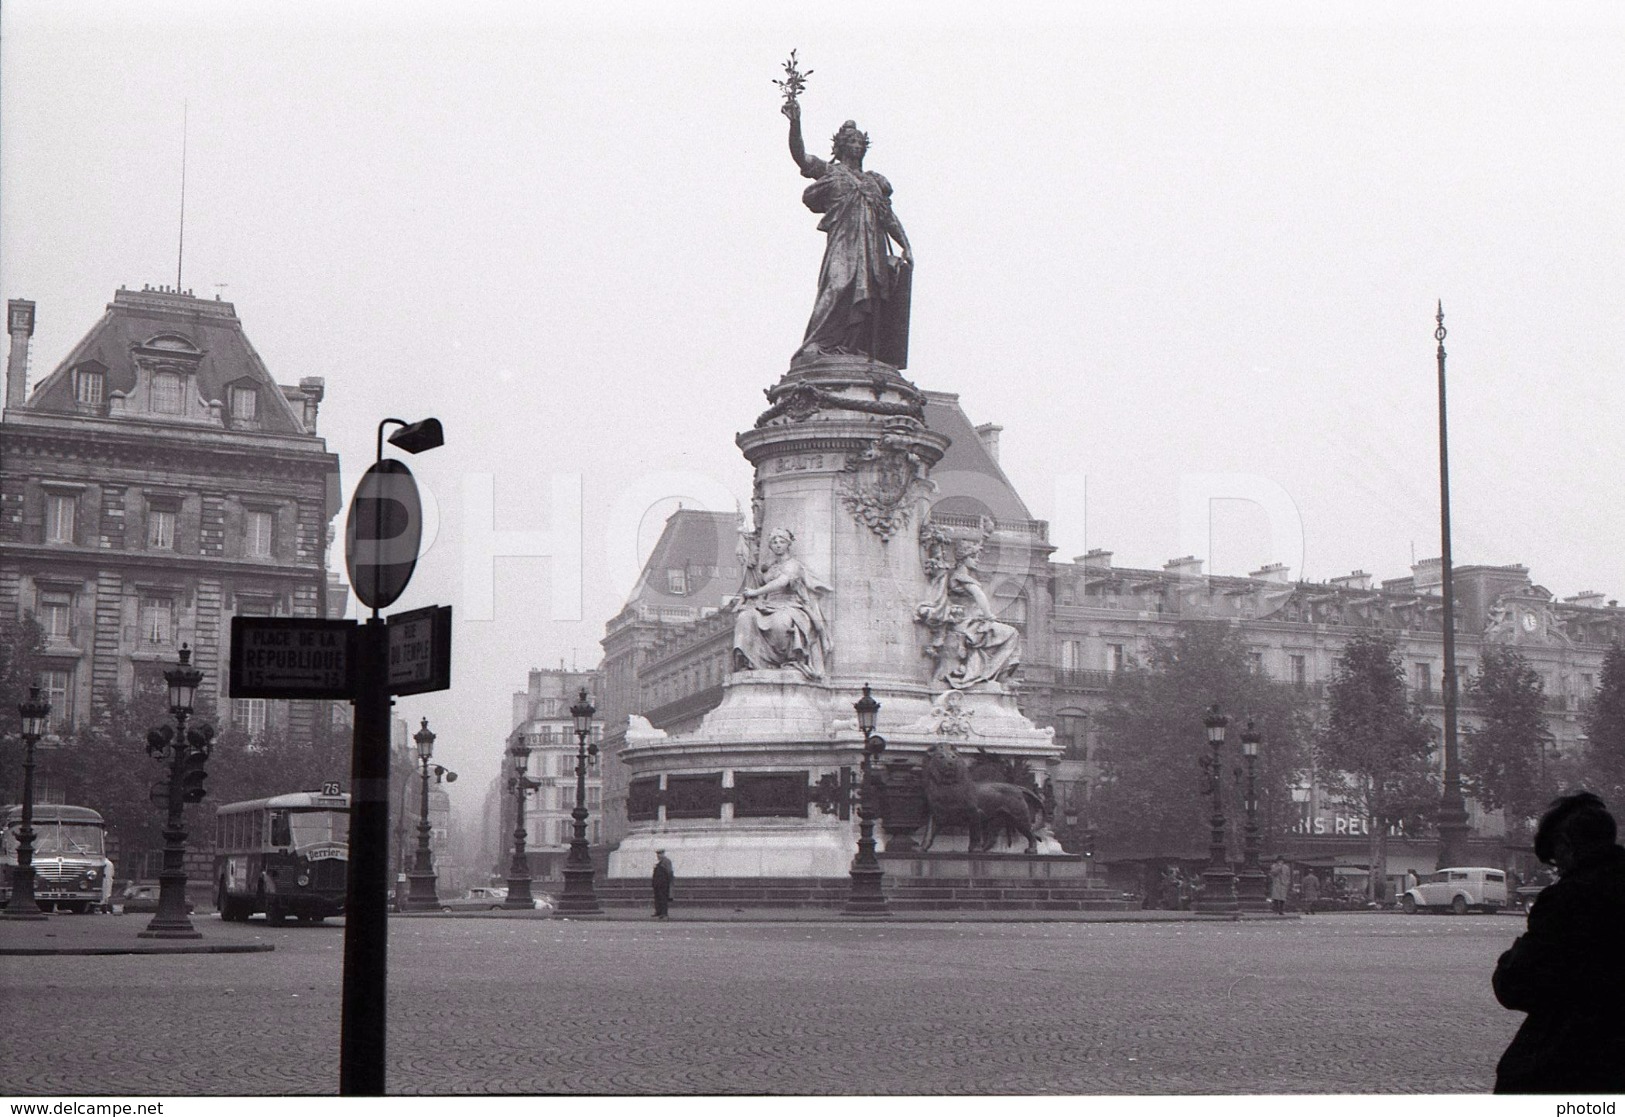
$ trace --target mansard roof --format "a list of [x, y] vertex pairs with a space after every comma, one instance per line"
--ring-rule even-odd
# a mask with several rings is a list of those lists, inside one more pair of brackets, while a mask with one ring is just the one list
[[[742, 580], [741, 564], [736, 552], [740, 541], [738, 514], [731, 512], [716, 512], [680, 508], [669, 517], [627, 603], [656, 607], [679, 607], [695, 611], [719, 608], [724, 596], [739, 592]], [[682, 592], [675, 592], [667, 574], [672, 570], [684, 570]]]
[[1032, 520], [1031, 513], [961, 407], [958, 394], [925, 390], [925, 423], [931, 431], [947, 436], [952, 440], [942, 459], [932, 470], [931, 477], [939, 486], [934, 508], [948, 514], [979, 516], [985, 515], [1002, 522]]
[[137, 384], [136, 353], [172, 355], [196, 361], [197, 392], [203, 400], [226, 403], [227, 385], [251, 381], [261, 386], [256, 431], [289, 434], [309, 434], [248, 339], [231, 303], [168, 290], [131, 290], [120, 287], [103, 316], [32, 393], [25, 407], [38, 412], [76, 413], [72, 370], [94, 364], [106, 372], [106, 394], [131, 392]]

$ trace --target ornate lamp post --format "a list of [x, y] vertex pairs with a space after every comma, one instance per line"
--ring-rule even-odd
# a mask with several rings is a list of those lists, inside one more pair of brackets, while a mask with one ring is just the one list
[[1246, 821], [1244, 835], [1244, 855], [1242, 872], [1238, 875], [1237, 888], [1239, 905], [1242, 910], [1259, 911], [1269, 910], [1266, 875], [1260, 865], [1258, 828], [1257, 824], [1256, 765], [1262, 737], [1250, 718], [1240, 736], [1247, 774], [1245, 803]]
[[157, 938], [202, 938], [189, 921], [186, 908], [185, 839], [183, 804], [203, 799], [204, 765], [212, 750], [213, 728], [203, 725], [188, 731], [186, 727], [204, 673], [190, 665], [191, 650], [183, 643], [176, 668], [164, 672], [171, 712], [176, 720], [175, 729], [165, 725], [148, 733], [147, 753], [158, 761], [168, 758], [170, 768], [166, 793], [167, 812], [163, 835], [165, 842], [157, 913], [138, 937]]
[[421, 729], [413, 735], [421, 768], [421, 793], [416, 852], [412, 870], [408, 873], [409, 889], [403, 908], [408, 911], [422, 911], [438, 909], [437, 878], [430, 842], [432, 828], [429, 818], [429, 781], [432, 772], [437, 782], [454, 782], [457, 775], [440, 765], [431, 765], [430, 761], [436, 736], [428, 727], [426, 718], [421, 718]]
[[514, 848], [507, 879], [508, 890], [503, 906], [512, 909], [530, 909], [535, 906], [531, 888], [532, 880], [525, 851], [526, 843], [526, 799], [541, 786], [540, 780], [531, 778], [527, 773], [528, 753], [523, 744], [517, 740], [509, 754], [512, 770], [507, 789], [516, 796], [516, 824], [514, 832]]
[[1229, 720], [1215, 703], [1203, 720], [1208, 743], [1212, 750], [1211, 758], [1203, 758], [1202, 763], [1207, 773], [1209, 789], [1213, 802], [1209, 863], [1202, 873], [1203, 885], [1202, 894], [1195, 906], [1199, 912], [1234, 912], [1239, 910], [1234, 887], [1234, 877], [1228, 861], [1225, 834], [1226, 820], [1223, 812], [1222, 789], [1222, 749]]
[[579, 691], [579, 700], [571, 709], [578, 746], [576, 778], [576, 805], [572, 812], [573, 836], [563, 871], [565, 884], [557, 909], [560, 915], [590, 915], [603, 914], [593, 888], [594, 872], [587, 839], [587, 811], [585, 803], [585, 784], [588, 755], [596, 757], [598, 751], [596, 743], [589, 743], [595, 711], [584, 688]]
[[41, 698], [39, 685], [30, 685], [29, 697], [18, 706], [24, 743], [22, 818], [18, 838], [17, 864], [12, 874], [10, 898], [0, 918], [38, 920], [47, 918], [35, 900], [32, 858], [35, 835], [32, 827], [34, 754], [35, 746], [46, 730], [51, 707], [49, 701]]
[[857, 845], [857, 853], [850, 867], [851, 886], [843, 914], [863, 916], [884, 916], [890, 914], [882, 887], [883, 871], [877, 857], [874, 836], [874, 819], [879, 812], [880, 781], [873, 768], [884, 751], [886, 741], [874, 733], [880, 704], [872, 696], [869, 684], [864, 684], [861, 699], [854, 704], [859, 728], [864, 738], [859, 795], [860, 836]]

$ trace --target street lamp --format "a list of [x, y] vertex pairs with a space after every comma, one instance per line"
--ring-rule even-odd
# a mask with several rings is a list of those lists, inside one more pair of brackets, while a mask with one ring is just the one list
[[35, 901], [34, 890], [35, 876], [32, 861], [35, 833], [32, 827], [34, 799], [33, 792], [34, 750], [39, 739], [46, 732], [51, 706], [49, 701], [42, 698], [38, 684], [31, 684], [27, 700], [18, 705], [24, 748], [22, 816], [18, 839], [17, 863], [12, 875], [10, 897], [0, 918], [19, 920], [42, 920], [47, 917]]
[[429, 818], [429, 780], [432, 772], [437, 782], [454, 782], [457, 774], [439, 765], [429, 765], [436, 736], [428, 727], [426, 718], [421, 718], [421, 729], [413, 735], [421, 768], [421, 787], [420, 812], [414, 866], [408, 874], [409, 890], [402, 909], [409, 911], [435, 910], [440, 906], [436, 888], [437, 878], [430, 842], [432, 828]]
[[859, 795], [860, 836], [857, 845], [857, 853], [850, 867], [851, 884], [844, 914], [863, 916], [884, 916], [890, 914], [882, 887], [883, 872], [877, 857], [873, 829], [879, 805], [880, 779], [873, 769], [885, 749], [885, 740], [875, 733], [880, 705], [873, 697], [869, 685], [864, 683], [861, 697], [854, 705], [859, 729], [864, 738]]
[[162, 792], [166, 807], [162, 869], [159, 874], [160, 892], [157, 913], [138, 937], [151, 938], [201, 938], [187, 917], [186, 898], [184, 803], [201, 801], [204, 796], [205, 764], [212, 751], [213, 728], [205, 725], [188, 730], [185, 725], [191, 714], [203, 673], [190, 664], [191, 648], [183, 643], [176, 667], [164, 672], [171, 712], [177, 722], [173, 730], [166, 724], [147, 733], [147, 753], [155, 760], [169, 763], [168, 783], [154, 788], [155, 794]]
[[1265, 874], [1260, 865], [1258, 828], [1257, 824], [1256, 765], [1262, 738], [1250, 718], [1240, 736], [1243, 754], [1246, 761], [1247, 778], [1245, 804], [1246, 817], [1243, 867], [1237, 881], [1238, 902], [1241, 910], [1262, 911], [1269, 909]]
[[587, 810], [585, 800], [585, 785], [588, 756], [597, 757], [597, 743], [589, 743], [595, 709], [589, 700], [586, 690], [581, 688], [577, 703], [570, 708], [578, 744], [576, 779], [576, 804], [572, 812], [573, 836], [563, 871], [564, 887], [557, 909], [561, 915], [596, 915], [602, 913], [593, 885], [594, 873], [587, 838]]
[[1222, 796], [1222, 750], [1229, 720], [1215, 703], [1203, 720], [1208, 744], [1212, 750], [1211, 758], [1203, 758], [1202, 763], [1208, 775], [1208, 786], [1213, 802], [1209, 863], [1202, 873], [1202, 894], [1196, 905], [1196, 910], [1206, 912], [1234, 912], [1239, 910], [1234, 887], [1234, 878], [1227, 857]]
[[507, 880], [508, 892], [503, 904], [504, 908], [530, 909], [535, 907], [531, 887], [532, 880], [525, 851], [526, 838], [525, 799], [541, 786], [541, 781], [528, 776], [528, 751], [517, 737], [509, 755], [512, 771], [507, 787], [516, 797], [516, 827], [514, 831], [514, 849]]

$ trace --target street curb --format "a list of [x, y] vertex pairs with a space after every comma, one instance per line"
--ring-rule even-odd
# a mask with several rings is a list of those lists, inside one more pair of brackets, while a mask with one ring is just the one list
[[41, 947], [0, 947], [0, 956], [97, 955], [213, 954], [236, 954], [275, 951], [275, 944], [188, 944], [182, 945], [132, 944], [128, 946]]

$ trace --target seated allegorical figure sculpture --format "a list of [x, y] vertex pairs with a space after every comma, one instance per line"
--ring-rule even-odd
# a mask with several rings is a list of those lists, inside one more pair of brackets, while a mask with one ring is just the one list
[[823, 678], [830, 647], [829, 631], [819, 599], [831, 589], [814, 576], [790, 552], [795, 534], [783, 526], [770, 532], [766, 543], [773, 557], [759, 566], [747, 567], [747, 583], [736, 604], [733, 659], [735, 671], [792, 668], [811, 680]]
[[962, 690], [980, 683], [1003, 683], [1014, 674], [1020, 663], [1020, 633], [1014, 626], [997, 620], [990, 600], [975, 573], [983, 543], [974, 539], [960, 539], [952, 542], [952, 559], [946, 557], [947, 539], [934, 540], [933, 557], [927, 564], [935, 567], [931, 599], [919, 606], [916, 618], [932, 631], [929, 649], [934, 658], [933, 684]]

